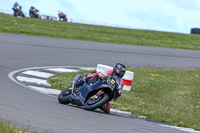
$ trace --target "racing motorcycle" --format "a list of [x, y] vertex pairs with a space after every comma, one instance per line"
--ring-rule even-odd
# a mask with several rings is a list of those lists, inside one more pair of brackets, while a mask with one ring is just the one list
[[19, 17], [17, 16], [21, 17], [25, 17], [24, 13], [22, 11], [21, 5], [18, 10], [18, 8], [12, 8], [14, 12], [13, 16], [14, 15], [15, 17]]
[[30, 13], [29, 14], [31, 18], [40, 18], [39, 11], [40, 10], [38, 10], [34, 8], [34, 9], [29, 11]]
[[[118, 85], [115, 78], [112, 75], [107, 78], [108, 79], [103, 79], [103, 80], [99, 78], [98, 81], [90, 80], [82, 86], [76, 88], [72, 81], [72, 86], [69, 87], [63, 91], [59, 94], [58, 99], [59, 103], [64, 104], [68, 104], [70, 103], [76, 105], [85, 107], [83, 108], [90, 111], [101, 107], [108, 102], [117, 97], [119, 97], [120, 92], [122, 92], [118, 89]], [[81, 79], [81, 74], [77, 74], [73, 81], [76, 81]], [[87, 76], [86, 73], [85, 76]]]

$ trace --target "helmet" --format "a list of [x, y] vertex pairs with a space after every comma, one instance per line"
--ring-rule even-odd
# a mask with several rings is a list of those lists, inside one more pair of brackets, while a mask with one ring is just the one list
[[113, 68], [113, 74], [121, 78], [123, 77], [126, 71], [126, 69], [125, 65], [124, 65], [121, 63], [116, 63]]

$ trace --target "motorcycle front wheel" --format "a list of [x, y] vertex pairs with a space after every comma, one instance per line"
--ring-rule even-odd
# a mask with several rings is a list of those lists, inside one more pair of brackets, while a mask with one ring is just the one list
[[71, 93], [71, 89], [70, 88], [72, 87], [69, 87], [63, 91], [59, 94], [58, 99], [59, 103], [64, 104], [69, 104], [70, 103]]
[[100, 107], [108, 102], [109, 98], [109, 95], [106, 93], [103, 94], [97, 97], [91, 96], [93, 97], [89, 97], [91, 98], [87, 100], [84, 105], [84, 109], [89, 110], [90, 111]]

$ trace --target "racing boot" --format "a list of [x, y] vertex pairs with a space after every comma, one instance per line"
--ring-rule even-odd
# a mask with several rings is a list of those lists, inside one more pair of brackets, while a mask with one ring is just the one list
[[107, 103], [100, 107], [100, 110], [104, 111], [105, 113], [109, 113], [110, 111], [110, 103], [108, 101]]

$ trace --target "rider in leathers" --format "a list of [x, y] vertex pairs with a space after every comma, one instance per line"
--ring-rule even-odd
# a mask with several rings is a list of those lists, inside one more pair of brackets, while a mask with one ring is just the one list
[[67, 21], [67, 17], [66, 14], [62, 13], [64, 12], [59, 11], [58, 16], [59, 16], [59, 20], [60, 22], [62, 18], [64, 20], [62, 21]]
[[13, 8], [12, 8], [14, 11], [14, 15], [17, 16], [18, 16], [17, 12], [19, 11], [20, 6], [16, 1]]
[[[116, 80], [116, 81], [118, 84], [118, 88], [120, 91], [116, 95], [117, 97], [114, 98], [114, 101], [117, 100], [118, 97], [120, 97], [121, 93], [121, 89], [122, 90], [124, 86], [124, 82], [123, 82], [122, 78], [124, 75], [126, 71], [126, 66], [121, 63], [116, 63], [113, 68], [113, 72], [112, 70], [108, 70], [107, 72], [103, 73], [100, 72], [96, 73], [91, 73], [86, 76], [88, 77], [84, 77], [81, 81], [80, 79], [80, 82], [76, 82], [74, 83], [77, 87], [82, 85], [89, 80], [93, 80], [97, 81], [99, 77], [101, 79], [106, 79], [109, 75], [113, 75]], [[109, 102], [107, 103], [101, 107], [99, 108], [103, 111], [107, 113], [111, 112], [110, 111], [110, 104]]]
[[29, 10], [29, 15], [30, 17], [34, 17], [35, 16], [34, 13], [35, 9], [36, 10], [34, 6], [31, 6]]
[[17, 7], [20, 6], [16, 1], [13, 8], [15, 9], [19, 8]]
[[20, 17], [25, 17], [24, 13], [22, 11], [22, 6], [20, 6], [16, 1], [13, 8], [12, 8], [14, 11], [14, 15], [15, 17], [22, 16]]

